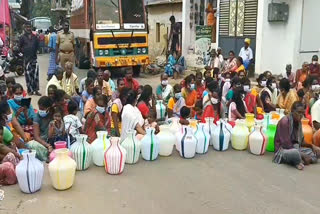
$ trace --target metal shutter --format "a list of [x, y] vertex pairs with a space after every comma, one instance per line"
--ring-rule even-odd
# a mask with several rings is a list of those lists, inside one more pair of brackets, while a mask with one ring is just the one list
[[229, 17], [230, 1], [228, 0], [222, 0], [220, 1], [219, 22], [219, 35], [222, 36], [228, 36], [229, 34]]
[[255, 36], [256, 34], [257, 17], [258, 7], [258, 0], [246, 0], [245, 3], [245, 8], [244, 27], [244, 33], [243, 31], [244, 36]]

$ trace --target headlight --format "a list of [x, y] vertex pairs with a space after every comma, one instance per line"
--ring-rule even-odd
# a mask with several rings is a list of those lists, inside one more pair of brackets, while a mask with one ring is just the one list
[[147, 51], [146, 48], [142, 48], [142, 52], [144, 55]]
[[138, 48], [137, 51], [138, 54], [142, 53], [141, 52], [141, 48]]
[[126, 55], [126, 49], [121, 49], [121, 53], [122, 55]]
[[103, 56], [104, 53], [103, 50], [99, 50], [99, 56]]
[[109, 55], [109, 50], [105, 50], [104, 54], [105, 52], [105, 55]]

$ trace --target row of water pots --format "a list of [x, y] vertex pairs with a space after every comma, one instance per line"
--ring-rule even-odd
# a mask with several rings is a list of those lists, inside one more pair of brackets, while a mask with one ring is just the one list
[[[231, 140], [232, 147], [237, 150], [245, 150], [249, 146], [249, 151], [256, 155], [260, 155], [264, 154], [266, 146], [267, 138], [262, 131], [262, 126], [256, 126], [254, 131], [250, 134], [244, 120], [239, 120], [233, 129], [225, 120], [219, 120], [216, 126], [213, 122], [213, 118], [206, 118], [206, 123], [197, 125], [195, 129], [188, 126], [180, 126], [178, 119], [171, 119], [169, 125], [160, 126], [160, 133], [155, 136], [155, 130], [152, 128], [146, 130], [147, 134], [142, 138], [141, 142], [137, 139], [135, 131], [129, 131], [126, 139], [120, 145], [120, 138], [112, 137], [109, 139], [104, 131], [97, 132], [98, 138], [90, 145], [87, 141], [87, 135], [78, 135], [75, 143], [68, 150], [65, 142], [56, 142], [56, 149], [50, 156], [49, 171], [52, 184], [55, 189], [62, 190], [70, 188], [73, 184], [76, 170], [86, 170], [93, 163], [98, 166], [103, 166], [108, 174], [118, 174], [122, 173], [125, 163], [130, 164], [137, 163], [141, 154], [142, 158], [149, 161], [157, 160], [158, 155], [165, 156], [170, 156], [175, 146], [182, 158], [193, 158], [196, 153], [201, 154], [207, 153], [210, 144], [215, 150], [224, 151], [228, 149]], [[37, 191], [41, 188], [44, 169], [43, 163], [35, 158], [35, 151], [23, 151], [23, 159], [16, 168], [16, 173], [19, 185], [21, 190], [26, 193], [33, 193]]]

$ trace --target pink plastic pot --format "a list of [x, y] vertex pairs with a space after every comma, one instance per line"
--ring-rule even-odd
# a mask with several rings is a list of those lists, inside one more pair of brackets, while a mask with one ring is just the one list
[[[64, 141], [58, 141], [53, 144], [55, 144], [55, 148], [56, 149], [51, 152], [49, 157], [50, 161], [50, 162], [56, 157], [55, 150], [57, 150], [58, 149], [68, 148], [67, 147], [67, 143]], [[73, 158], [72, 152], [70, 150], [68, 153], [69, 157]]]

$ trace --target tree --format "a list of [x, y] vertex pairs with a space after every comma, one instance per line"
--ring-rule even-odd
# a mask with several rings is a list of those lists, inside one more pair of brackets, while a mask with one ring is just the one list
[[58, 19], [56, 13], [52, 12], [51, 10], [51, 6], [50, 1], [46, 0], [38, 1], [40, 0], [38, 0], [36, 4], [35, 2], [32, 11], [31, 18], [36, 17], [48, 17], [50, 18], [53, 25], [56, 24]]

